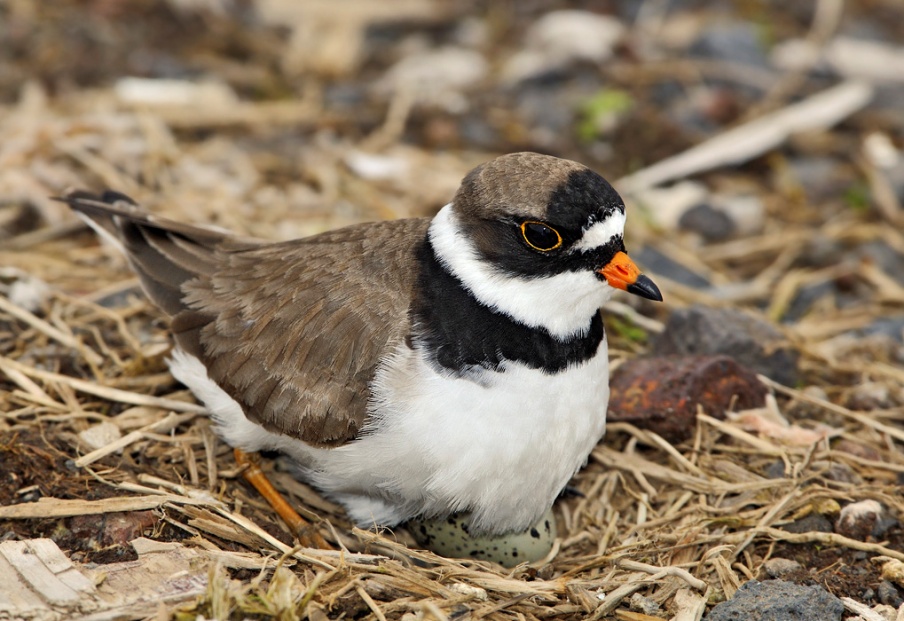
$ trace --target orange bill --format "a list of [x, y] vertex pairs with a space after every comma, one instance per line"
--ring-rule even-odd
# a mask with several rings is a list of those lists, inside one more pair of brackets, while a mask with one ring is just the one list
[[641, 273], [639, 269], [624, 251], [619, 251], [610, 262], [599, 271], [610, 286], [617, 288], [650, 300], [659, 301], [663, 299], [660, 291], [653, 281]]

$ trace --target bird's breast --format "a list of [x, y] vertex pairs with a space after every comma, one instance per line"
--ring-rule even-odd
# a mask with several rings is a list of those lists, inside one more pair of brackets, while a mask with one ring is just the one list
[[378, 456], [369, 462], [380, 480], [393, 481], [399, 496], [422, 498], [424, 513], [444, 513], [450, 508], [472, 510], [474, 527], [497, 531], [528, 527], [547, 509], [602, 436], [609, 393], [607, 348], [604, 339], [595, 356], [553, 373], [515, 361], [503, 360], [497, 370], [476, 370], [470, 375], [455, 375], [436, 368], [421, 349], [402, 348], [381, 367], [372, 386], [371, 423], [361, 439], [338, 450]]

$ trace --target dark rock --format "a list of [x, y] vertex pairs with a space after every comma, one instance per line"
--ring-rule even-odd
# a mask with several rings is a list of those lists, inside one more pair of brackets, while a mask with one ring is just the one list
[[826, 516], [816, 513], [812, 513], [792, 523], [781, 526], [781, 529], [791, 533], [823, 532], [828, 533], [834, 532], [833, 526], [831, 522]]
[[897, 608], [904, 604], [904, 601], [899, 590], [894, 584], [884, 579], [878, 586], [877, 592], [879, 600], [882, 603]]
[[812, 467], [821, 469], [821, 475], [825, 480], [845, 483], [851, 485], [859, 485], [863, 484], [863, 480], [861, 476], [849, 466], [841, 462], [813, 461]]
[[645, 246], [631, 255], [646, 270], [692, 288], [704, 289], [710, 286], [710, 282], [702, 276], [682, 265], [650, 246]]
[[726, 239], [732, 235], [735, 229], [734, 222], [725, 212], [715, 209], [710, 204], [702, 204], [690, 208], [680, 216], [678, 224], [680, 228], [698, 233], [708, 242], [719, 241]]
[[783, 460], [779, 459], [770, 464], [767, 468], [765, 473], [768, 479], [779, 479], [785, 477], [785, 464]]
[[810, 203], [816, 203], [824, 201], [834, 196], [841, 196], [850, 183], [849, 175], [844, 174], [838, 160], [830, 157], [799, 157], [788, 160], [788, 165], [796, 183], [798, 184]]
[[723, 418], [729, 405], [739, 410], [760, 407], [765, 403], [766, 389], [753, 373], [727, 356], [690, 356], [633, 359], [624, 363], [613, 373], [608, 417], [610, 421], [626, 422], [651, 430], [672, 441], [680, 441], [689, 437], [695, 428], [698, 403], [711, 416]]
[[653, 344], [654, 355], [728, 355], [744, 366], [786, 385], [795, 385], [798, 380], [797, 364], [799, 355], [773, 326], [762, 320], [737, 310], [696, 306], [673, 312], [668, 321], [666, 327]]
[[844, 248], [840, 242], [818, 232], [814, 232], [813, 236], [808, 239], [804, 244], [802, 251], [798, 258], [796, 265], [801, 267], [818, 268], [828, 267], [837, 264], [839, 256], [843, 256]]
[[743, 585], [730, 600], [717, 605], [705, 616], [705, 621], [815, 621], [841, 621], [844, 609], [841, 601], [820, 586], [802, 586], [780, 580], [757, 581], [751, 580]]
[[793, 323], [798, 321], [805, 316], [812, 306], [819, 300], [825, 296], [830, 295], [834, 296], [836, 292], [836, 288], [831, 281], [822, 281], [802, 286], [792, 300], [782, 317], [783, 323]]
[[770, 68], [770, 63], [755, 27], [751, 22], [727, 21], [712, 25], [702, 32], [698, 39], [690, 46], [689, 55], [699, 57], [714, 59], [720, 62], [726, 62], [758, 66], [765, 69]]

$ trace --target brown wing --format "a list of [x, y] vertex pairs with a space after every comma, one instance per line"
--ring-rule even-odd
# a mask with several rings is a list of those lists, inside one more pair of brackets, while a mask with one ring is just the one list
[[150, 298], [172, 317], [172, 328], [177, 345], [203, 360], [211, 378], [240, 403], [247, 416], [272, 431], [287, 434], [317, 446], [337, 446], [355, 437], [365, 421], [370, 382], [381, 357], [404, 337], [408, 329], [408, 303], [415, 278], [413, 253], [427, 231], [427, 219], [400, 220], [352, 226], [299, 240], [277, 244], [236, 240], [227, 234], [152, 217], [114, 193], [99, 198], [77, 192], [64, 198], [71, 206], [120, 239]]

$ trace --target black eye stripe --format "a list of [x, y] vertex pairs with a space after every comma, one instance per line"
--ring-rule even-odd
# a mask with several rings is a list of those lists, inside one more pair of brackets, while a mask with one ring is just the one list
[[521, 233], [525, 241], [530, 247], [543, 252], [552, 251], [562, 246], [563, 242], [561, 234], [555, 229], [544, 223], [535, 221], [523, 221], [520, 226]]

